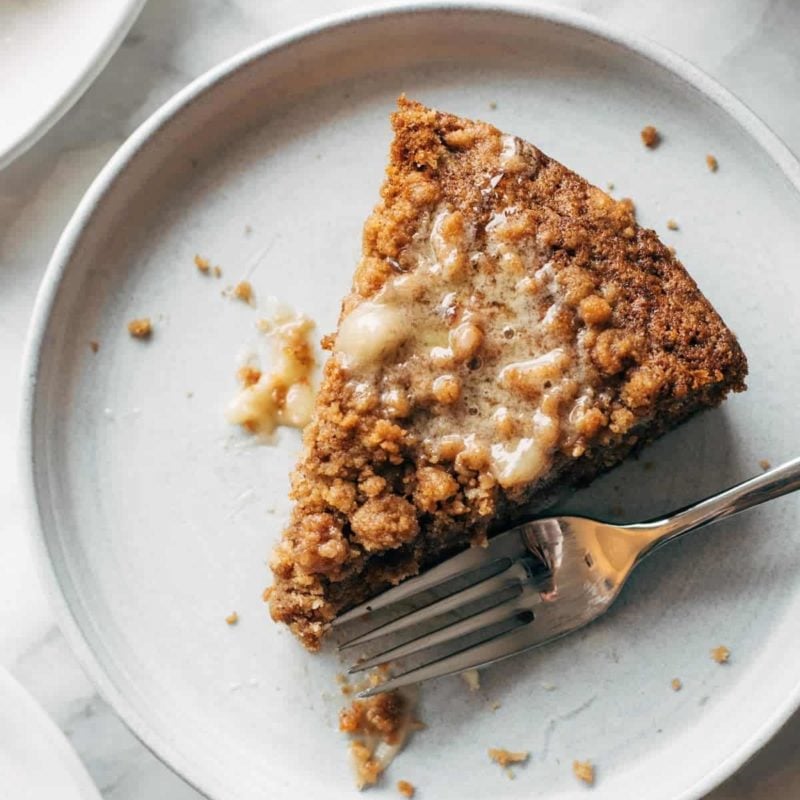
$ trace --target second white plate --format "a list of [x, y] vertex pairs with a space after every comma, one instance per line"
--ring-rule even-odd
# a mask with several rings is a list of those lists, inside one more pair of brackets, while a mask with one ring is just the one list
[[[337, 718], [336, 659], [305, 654], [288, 633], [269, 623], [260, 595], [269, 578], [264, 562], [286, 519], [288, 478], [300, 437], [284, 432], [277, 448], [249, 446], [225, 425], [221, 412], [234, 390], [234, 356], [253, 335], [258, 312], [220, 296], [222, 287], [247, 275], [260, 301], [272, 294], [315, 317], [321, 334], [331, 330], [357, 260], [362, 222], [376, 200], [390, 138], [388, 115], [399, 92], [466, 116], [482, 117], [535, 143], [591, 180], [635, 198], [642, 223], [659, 229], [739, 336], [751, 362], [750, 391], [682, 428], [574, 498], [572, 508], [635, 519], [668, 510], [755, 472], [760, 460], [790, 458], [800, 366], [791, 320], [800, 301], [793, 254], [800, 252], [799, 167], [760, 123], [708, 79], [662, 51], [565, 12], [509, 10], [494, 6], [455, 6], [355, 15], [268, 43], [216, 69], [168, 104], [123, 147], [90, 190], [58, 247], [38, 304], [28, 365], [29, 470], [40, 553], [65, 631], [104, 694], [140, 736], [164, 759], [213, 798], [351, 797], [354, 793]], [[570, 769], [574, 757], [597, 764], [596, 798], [647, 797], [653, 800], [698, 797], [739, 766], [793, 710], [800, 694], [800, 651], [796, 646], [800, 520], [797, 498], [785, 498], [673, 546], [644, 564], [609, 617], [566, 641], [487, 671], [478, 695], [453, 678], [424, 687], [421, 716], [427, 722], [376, 793], [394, 797], [393, 781], [408, 778], [431, 798], [584, 796]], [[486, 756], [488, 746], [531, 750], [530, 763], [510, 782]], [[146, 315], [156, 322], [151, 343], [134, 342], [124, 329], [129, 318]], [[197, 252], [223, 267], [224, 279], [201, 276], [192, 263]], [[649, 122], [665, 134], [656, 152], [642, 147], [638, 131]], [[720, 668], [708, 655], [721, 642], [733, 650], [732, 663]], [[719, 173], [706, 170], [708, 151], [719, 158]], [[223, 621], [233, 609], [241, 616], [235, 628]], [[678, 219], [680, 232], [666, 231], [669, 217]]]
[[0, 5], [0, 75], [4, 76], [0, 102], [0, 170], [26, 150], [52, 126], [88, 88], [119, 46], [144, 5], [145, 0], [60, 0], [56, 1], [4, 0]]

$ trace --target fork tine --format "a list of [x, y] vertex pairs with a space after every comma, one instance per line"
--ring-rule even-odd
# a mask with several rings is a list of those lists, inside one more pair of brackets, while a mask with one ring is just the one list
[[553, 634], [550, 627], [540, 628], [532, 621], [499, 633], [475, 646], [467, 645], [464, 649], [428, 662], [395, 676], [383, 683], [358, 693], [356, 697], [365, 698], [411, 684], [458, 673], [471, 669], [487, 666], [522, 652], [548, 643], [564, 635], [570, 631], [564, 631]]
[[530, 595], [536, 591], [532, 586], [526, 586], [521, 593], [501, 603], [460, 621], [429, 633], [392, 649], [383, 651], [367, 661], [359, 662], [347, 672], [351, 674], [367, 670], [386, 662], [395, 662], [413, 655], [421, 654], [430, 648], [443, 646], [483, 629], [488, 629], [495, 625], [513, 617], [521, 612], [530, 610]]
[[[491, 539], [487, 547], [471, 547], [431, 569], [342, 614], [332, 622], [332, 629], [342, 631], [361, 624], [372, 630], [403, 615], [460, 590], [506, 569], [512, 560], [527, 552], [520, 530], [514, 528]], [[362, 630], [356, 636], [366, 632]]]
[[[367, 633], [343, 644], [339, 647], [340, 651], [346, 650], [389, 637], [381, 647], [382, 652], [404, 643], [400, 640], [403, 633], [410, 633], [413, 639], [428, 631], [419, 631], [415, 637], [413, 628], [419, 628], [427, 622], [439, 623], [438, 627], [457, 622], [465, 617], [485, 610], [486, 606], [470, 611], [470, 607], [482, 600], [488, 601], [500, 595], [492, 605], [496, 605], [508, 599], [507, 593], [501, 594], [504, 589], [513, 589], [518, 595], [521, 582], [527, 578], [528, 574], [523, 564], [517, 562], [507, 567], [504, 571], [405, 615], [392, 622]], [[388, 644], [392, 637], [397, 640], [395, 644]]]

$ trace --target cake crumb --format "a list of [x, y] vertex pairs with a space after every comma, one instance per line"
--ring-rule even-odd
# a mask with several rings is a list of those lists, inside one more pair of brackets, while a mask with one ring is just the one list
[[498, 106], [497, 102], [495, 101], [491, 101], [489, 104], [489, 108], [492, 110], [496, 110]]
[[575, 776], [580, 780], [590, 786], [594, 785], [595, 777], [595, 769], [590, 761], [582, 761], [574, 760], [572, 768]]
[[658, 146], [661, 140], [660, 132], [652, 125], [647, 125], [642, 129], [640, 134], [643, 142], [646, 147], [653, 149]]
[[249, 281], [239, 281], [233, 288], [231, 294], [234, 298], [242, 301], [248, 304], [252, 305], [254, 300], [254, 294], [252, 286]]
[[769, 460], [765, 459], [761, 459], [758, 463], [760, 467], [763, 471], [768, 471], [771, 467], [771, 463]]
[[90, 348], [93, 353], [97, 353], [99, 350], [100, 346], [99, 342], [95, 340], [91, 340], [89, 343]]
[[501, 706], [500, 702], [494, 701], [496, 702], [491, 703], [490, 708], [491, 711], [494, 712], [498, 710]]
[[239, 614], [235, 611], [225, 617], [225, 622], [230, 626], [236, 625], [239, 620]]
[[607, 191], [610, 191], [608, 192], [614, 191], [615, 187], [615, 184], [612, 182], [608, 182], [607, 185]]
[[671, 687], [673, 691], [677, 692], [682, 689], [682, 681], [678, 678], [673, 678], [671, 682]]
[[512, 765], [521, 764], [527, 762], [529, 755], [529, 751], [512, 751], [502, 748], [489, 748], [488, 753], [490, 759], [505, 769], [507, 774], [511, 778], [515, 777], [510, 768]]
[[255, 384], [260, 380], [262, 373], [260, 369], [251, 365], [245, 365], [240, 367], [236, 374], [238, 380], [244, 389]]
[[719, 166], [717, 158], [711, 154], [707, 154], [705, 159], [708, 169], [712, 172], [716, 172]]
[[152, 333], [152, 324], [150, 318], [138, 318], [130, 321], [127, 326], [129, 334], [134, 338], [141, 339], [146, 339], [150, 337]]
[[480, 676], [478, 670], [474, 669], [471, 669], [461, 673], [461, 677], [471, 692], [477, 692], [480, 688]]
[[719, 664], [724, 664], [729, 662], [730, 656], [730, 649], [723, 645], [719, 645], [711, 650], [712, 659]]
[[399, 780], [396, 785], [399, 793], [403, 796], [407, 798], [412, 798], [414, 795], [416, 790], [413, 784], [407, 781], [403, 780]]
[[383, 772], [402, 748], [411, 732], [419, 728], [413, 716], [413, 696], [396, 690], [364, 699], [354, 699], [350, 706], [341, 709], [339, 717], [339, 730], [351, 736], [350, 755], [356, 778], [356, 784], [359, 789], [375, 784]]
[[215, 278], [221, 278], [223, 273], [222, 272], [221, 268], [218, 266], [214, 266], [212, 269], [212, 273]]
[[675, 219], [669, 218], [666, 223], [667, 228], [672, 231], [676, 231], [679, 229], [679, 225]]
[[199, 255], [194, 255], [194, 261], [195, 265], [199, 272], [204, 274], [208, 274], [211, 266], [209, 260]]

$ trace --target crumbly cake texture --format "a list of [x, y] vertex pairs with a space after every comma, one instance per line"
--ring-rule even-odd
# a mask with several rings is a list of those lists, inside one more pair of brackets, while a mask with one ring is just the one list
[[747, 365], [737, 341], [675, 257], [652, 231], [636, 226], [632, 202], [615, 200], [528, 143], [502, 133], [488, 123], [466, 120], [402, 98], [392, 120], [395, 135], [380, 202], [364, 226], [362, 258], [343, 306], [337, 333], [322, 342], [333, 353], [325, 367], [313, 418], [304, 435], [304, 451], [292, 478], [293, 516], [270, 560], [275, 582], [269, 595], [272, 618], [287, 624], [308, 648], [315, 649], [336, 614], [411, 576], [471, 543], [478, 544], [563, 486], [585, 483], [702, 408], [717, 405], [730, 390], [743, 391]]

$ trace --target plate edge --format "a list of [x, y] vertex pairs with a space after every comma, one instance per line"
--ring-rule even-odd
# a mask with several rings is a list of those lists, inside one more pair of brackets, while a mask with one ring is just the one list
[[[19, 461], [23, 507], [37, 569], [59, 625], [73, 652], [99, 691], [137, 738], [155, 755], [201, 793], [210, 797], [230, 797], [223, 790], [153, 731], [112, 682], [86, 640], [70, 608], [49, 555], [35, 485], [34, 434], [33, 423], [36, 382], [47, 323], [64, 274], [84, 226], [118, 176], [154, 134], [186, 106], [227, 77], [253, 61], [313, 36], [335, 29], [400, 14], [477, 12], [508, 14], [560, 24], [622, 46], [678, 76], [729, 115], [762, 147], [800, 194], [800, 163], [785, 143], [744, 102], [693, 63], [664, 46], [584, 12], [541, 4], [511, 0], [419, 0], [410, 3], [400, 0], [323, 16], [252, 45], [199, 76], [154, 111], [123, 143], [92, 182], [60, 236], [37, 293], [22, 360], [22, 391], [19, 431]], [[723, 782], [760, 750], [800, 707], [800, 678], [790, 698], [739, 747], [704, 777], [673, 800], [698, 800]]]

